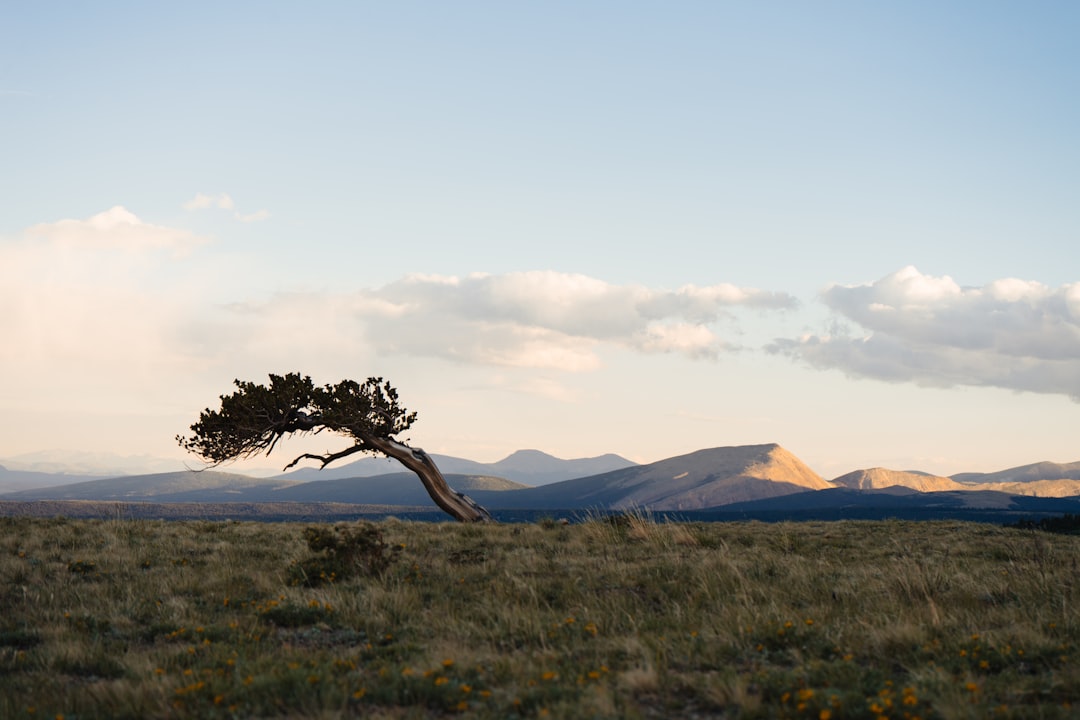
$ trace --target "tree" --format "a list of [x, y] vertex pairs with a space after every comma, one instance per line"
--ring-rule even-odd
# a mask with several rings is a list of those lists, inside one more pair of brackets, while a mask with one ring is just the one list
[[429, 494], [439, 507], [459, 521], [470, 522], [493, 520], [488, 512], [466, 496], [451, 489], [432, 459], [421, 449], [412, 447], [394, 438], [415, 423], [416, 415], [400, 405], [397, 390], [380, 377], [371, 377], [363, 383], [345, 379], [335, 385], [315, 386], [310, 377], [290, 373], [283, 376], [270, 374], [270, 386], [235, 380], [236, 392], [220, 397], [221, 407], [217, 410], [205, 409], [191, 429], [192, 437], [176, 436], [181, 447], [200, 456], [213, 467], [232, 460], [271, 453], [281, 439], [288, 435], [316, 434], [325, 430], [352, 438], [355, 444], [343, 450], [322, 455], [304, 453], [285, 466], [285, 471], [305, 459], [320, 461], [322, 468], [337, 460], [356, 453], [381, 454], [395, 459], [418, 476]]

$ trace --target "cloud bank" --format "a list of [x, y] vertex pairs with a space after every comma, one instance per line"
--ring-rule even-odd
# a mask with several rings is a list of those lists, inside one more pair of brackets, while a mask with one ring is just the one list
[[57, 250], [67, 253], [82, 253], [101, 250], [119, 250], [129, 252], [139, 252], [158, 249], [171, 249], [178, 253], [185, 253], [204, 240], [190, 232], [146, 223], [122, 206], [116, 206], [83, 220], [69, 219], [35, 225], [26, 230], [27, 241], [23, 248], [26, 254], [45, 255]]
[[[120, 205], [90, 217], [34, 225], [0, 245], [0, 366], [13, 381], [0, 396], [12, 408], [41, 403], [46, 392], [65, 404], [80, 396], [88, 403], [114, 402], [118, 388], [129, 388], [133, 407], [165, 377], [175, 379], [174, 395], [206, 394], [199, 383], [297, 368], [318, 375], [383, 364], [393, 357], [442, 360], [476, 367], [518, 369], [517, 379], [535, 377], [551, 396], [558, 387], [557, 373], [583, 373], [599, 369], [608, 350], [700, 360], [744, 349], [737, 344], [742, 311], [778, 313], [799, 307], [792, 295], [725, 284], [668, 289], [610, 283], [586, 275], [544, 271], [459, 276], [410, 275], [380, 287], [333, 292], [282, 292], [263, 298], [245, 295], [220, 302], [232, 271], [195, 233], [148, 223]], [[839, 319], [830, 333], [776, 340], [765, 349], [821, 369], [838, 369], [854, 377], [937, 386], [986, 386], [1080, 397], [1080, 282], [1053, 289], [1037, 282], [1005, 278], [974, 289], [907, 267], [871, 284], [828, 287], [821, 298]], [[198, 200], [209, 208], [228, 202], [227, 196]]]
[[[692, 358], [712, 358], [735, 347], [718, 336], [711, 326], [730, 317], [730, 310], [739, 306], [773, 311], [794, 308], [798, 303], [789, 295], [723, 284], [705, 287], [687, 286], [673, 291], [653, 289], [637, 285], [615, 285], [583, 275], [544, 271], [499, 274], [475, 274], [464, 277], [412, 275], [376, 290], [362, 290], [347, 296], [326, 296], [320, 301], [351, 317], [372, 348], [380, 353], [439, 358], [473, 364], [554, 369], [579, 373], [600, 367], [599, 347], [607, 345], [643, 353], [676, 353]], [[299, 305], [308, 306], [307, 318], [315, 297], [286, 295], [260, 306], [249, 305], [237, 309], [280, 326], [283, 318], [296, 317]]]
[[[151, 395], [168, 404], [220, 392], [221, 379], [297, 369], [320, 376], [385, 364], [392, 357], [445, 360], [475, 367], [521, 369], [515, 379], [550, 397], [563, 392], [549, 371], [578, 373], [600, 369], [605, 348], [643, 354], [669, 354], [694, 359], [711, 358], [739, 348], [728, 339], [738, 332], [737, 308], [782, 311], [798, 305], [790, 295], [721, 284], [666, 289], [614, 284], [582, 275], [543, 271], [451, 277], [413, 274], [381, 287], [332, 292], [279, 292], [270, 296], [223, 297], [231, 278], [231, 265], [221, 262], [222, 247], [204, 247], [206, 239], [187, 231], [148, 223], [119, 205], [92, 217], [37, 224], [0, 243], [0, 367], [12, 381], [0, 395], [4, 407], [44, 407], [50, 404], [141, 408]], [[192, 206], [231, 208], [228, 196], [200, 196]]]
[[0, 365], [11, 382], [2, 395], [7, 402], [47, 405], [48, 396], [60, 396], [69, 408], [84, 402], [100, 402], [106, 388], [133, 383], [143, 389], [159, 382], [162, 372], [177, 373], [192, 357], [175, 343], [170, 328], [184, 321], [186, 297], [193, 289], [191, 282], [170, 284], [165, 278], [186, 265], [206, 239], [183, 230], [147, 223], [120, 205], [85, 219], [69, 219], [34, 225], [12, 240], [0, 240], [0, 351]]
[[767, 349], [802, 360], [816, 368], [840, 370], [852, 376], [895, 382], [913, 382], [927, 386], [987, 386], [1042, 393], [1065, 394], [1080, 402], [1080, 282], [1053, 289], [1037, 282], [1001, 278], [982, 287], [961, 287], [951, 278], [926, 276], [910, 265], [869, 285], [831, 286], [821, 296], [829, 308], [863, 330], [857, 335], [841, 324], [830, 334], [778, 340]]

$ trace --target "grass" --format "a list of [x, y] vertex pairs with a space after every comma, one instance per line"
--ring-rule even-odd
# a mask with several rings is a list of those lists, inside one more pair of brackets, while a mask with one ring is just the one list
[[640, 515], [613, 521], [597, 518], [578, 524], [459, 525], [397, 522], [342, 527], [281, 523], [3, 518], [0, 527], [0, 718], [288, 717], [293, 718], [565, 717], [902, 718], [1073, 717], [1080, 704], [1080, 672], [1077, 668], [1080, 537], [956, 522], [895, 522], [662, 524]]

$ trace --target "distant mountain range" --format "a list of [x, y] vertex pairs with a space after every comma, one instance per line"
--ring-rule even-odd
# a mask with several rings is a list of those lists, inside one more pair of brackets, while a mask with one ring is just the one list
[[[635, 466], [633, 462], [614, 454], [606, 454], [598, 457], [563, 460], [539, 450], [518, 450], [502, 460], [492, 463], [482, 463], [460, 458], [432, 453], [431, 456], [443, 473], [450, 474], [500, 477], [530, 486], [536, 486], [593, 475], [619, 469]], [[376, 476], [406, 470], [396, 460], [380, 457], [367, 457], [344, 465], [320, 470], [316, 468], [302, 468], [277, 477], [300, 481], [329, 480]]]
[[179, 461], [145, 455], [120, 455], [104, 452], [71, 451], [65, 450], [47, 450], [10, 456], [0, 457], [0, 464], [9, 470], [64, 475], [110, 477], [121, 475], [144, 474], [176, 470]]
[[480, 503], [492, 503], [493, 507], [585, 509], [616, 509], [647, 508], [655, 510], [686, 510], [720, 506], [741, 501], [833, 487], [778, 444], [708, 449], [645, 465], [641, 465], [525, 490], [498, 497], [478, 493], [473, 497]]
[[[994, 473], [967, 473], [951, 477], [878, 468], [853, 471], [828, 482], [778, 444], [712, 448], [640, 466], [615, 455], [565, 461], [535, 450], [520, 451], [496, 463], [485, 464], [446, 456], [434, 456], [450, 485], [491, 510], [611, 511], [637, 509], [661, 512], [790, 513], [802, 510], [820, 512], [872, 507], [891, 512], [979, 510], [1009, 512], [1023, 508], [1079, 508], [1080, 464], [1037, 463]], [[22, 489], [0, 495], [0, 499], [12, 501], [94, 501], [160, 503], [339, 503], [435, 509], [416, 476], [385, 459], [368, 458], [341, 467], [324, 471], [304, 469], [266, 479], [218, 471], [186, 471], [93, 479], [62, 484], [49, 481], [30, 489], [23, 482], [46, 481], [52, 476], [0, 469], [0, 490], [16, 481]]]

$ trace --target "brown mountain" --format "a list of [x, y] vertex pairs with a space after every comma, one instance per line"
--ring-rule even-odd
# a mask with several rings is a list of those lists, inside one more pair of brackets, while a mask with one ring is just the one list
[[19, 500], [53, 499], [58, 500], [89, 500], [144, 501], [176, 493], [207, 492], [230, 490], [234, 491], [252, 489], [275, 490], [295, 484], [287, 481], [255, 478], [240, 474], [208, 470], [204, 471], [187, 471], [99, 479], [48, 487], [42, 487], [6, 494], [6, 499]]
[[1080, 461], [1064, 464], [1044, 461], [1012, 468], [992, 473], [965, 473], [952, 476], [953, 480], [961, 483], [967, 489], [991, 490], [1017, 495], [1041, 497], [1067, 497], [1080, 495]]
[[982, 483], [963, 486], [967, 489], [989, 490], [1011, 494], [1035, 497], [1070, 497], [1080, 495], [1080, 479], [1044, 479], [1027, 481]]
[[964, 473], [953, 475], [952, 479], [964, 484], [977, 483], [1005, 483], [1028, 482], [1051, 480], [1080, 480], [1080, 462], [1064, 463], [1057, 463], [1044, 461], [1012, 468], [992, 473]]
[[935, 492], [968, 489], [953, 479], [916, 471], [896, 471], [883, 468], [871, 468], [854, 471], [836, 478], [832, 481], [835, 486], [863, 490], [881, 489], [889, 487], [905, 487], [921, 492]]
[[645, 507], [654, 510], [690, 510], [833, 487], [793, 455], [776, 444], [712, 448], [660, 461], [530, 489], [475, 497], [478, 501], [505, 508], [626, 509]]

